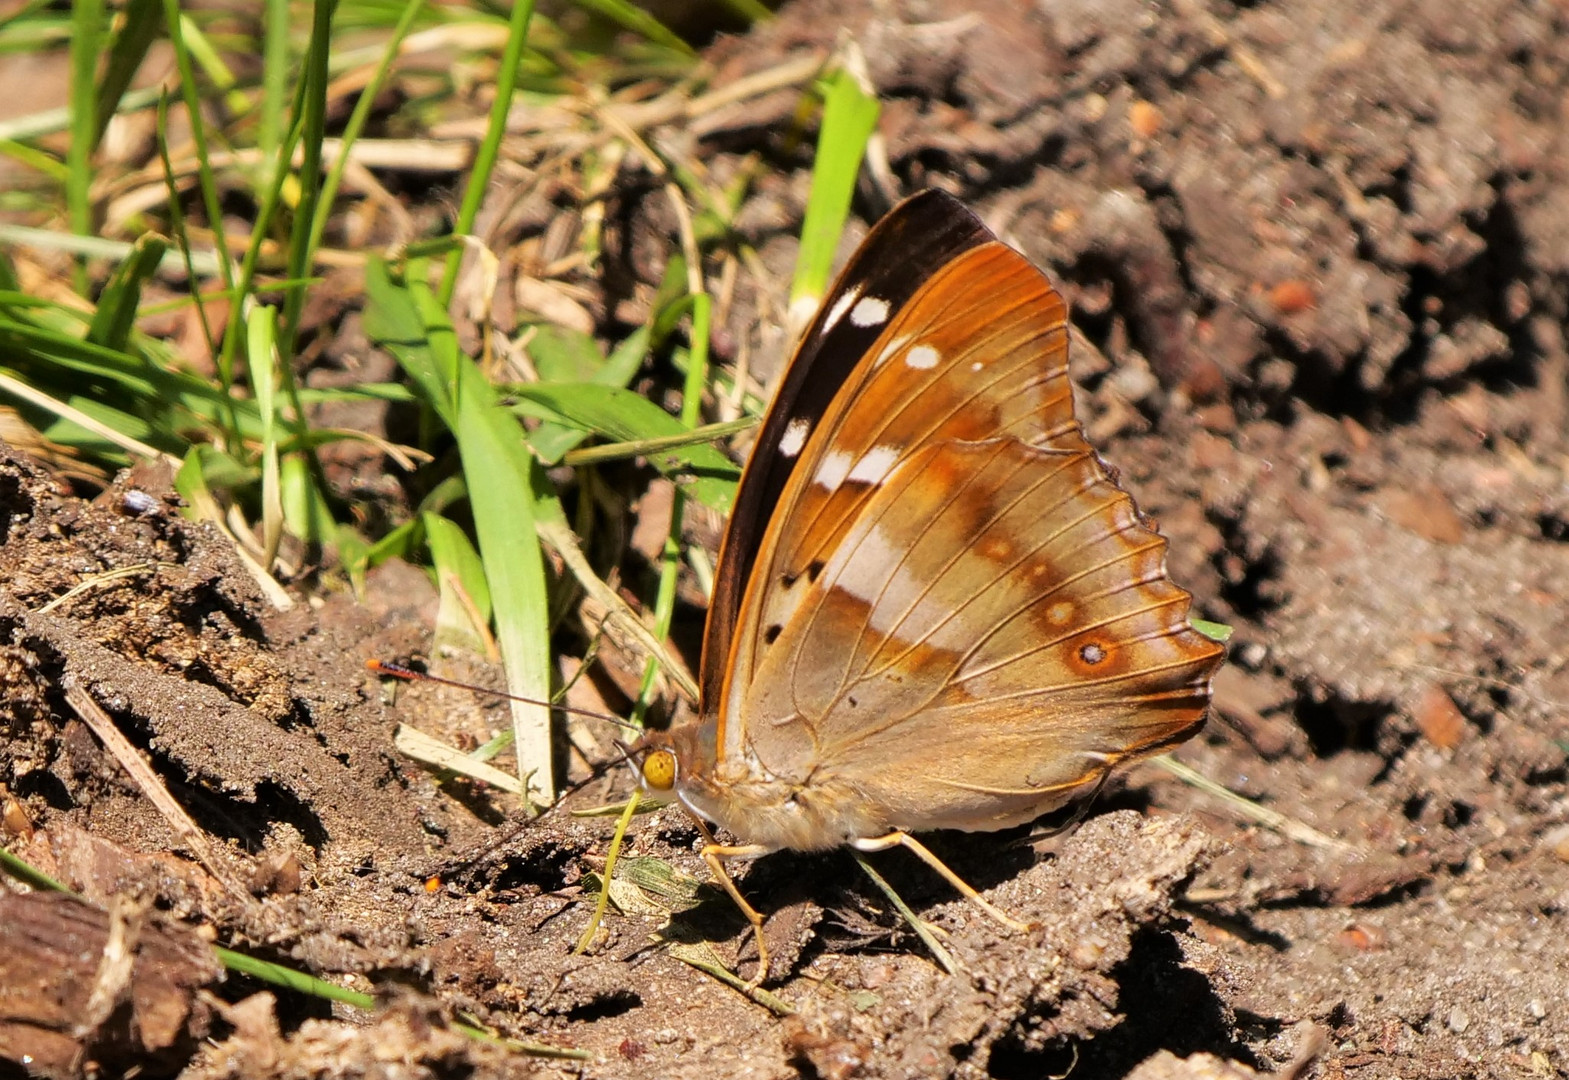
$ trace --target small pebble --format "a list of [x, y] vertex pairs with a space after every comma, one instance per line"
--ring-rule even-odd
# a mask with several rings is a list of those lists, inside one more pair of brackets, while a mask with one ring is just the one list
[[1569, 863], [1569, 824], [1563, 824], [1551, 828], [1542, 835], [1541, 842], [1543, 849], [1561, 861]]
[[1136, 100], [1129, 107], [1129, 123], [1136, 135], [1145, 139], [1151, 138], [1158, 133], [1163, 125], [1163, 117], [1159, 109], [1148, 101]]
[[138, 489], [129, 489], [122, 495], [122, 505], [127, 512], [140, 516], [145, 516], [157, 513], [160, 507], [159, 501], [149, 494]]
[[1239, 663], [1250, 670], [1256, 671], [1261, 669], [1268, 658], [1268, 647], [1261, 642], [1248, 642], [1235, 651], [1234, 655]]
[[1450, 1030], [1458, 1034], [1464, 1032], [1468, 1027], [1470, 1022], [1467, 1013], [1457, 1005], [1449, 1013], [1447, 1023]]

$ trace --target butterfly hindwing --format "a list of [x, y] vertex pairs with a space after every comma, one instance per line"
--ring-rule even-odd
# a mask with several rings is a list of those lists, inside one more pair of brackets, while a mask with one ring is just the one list
[[768, 772], [781, 776], [852, 774], [868, 802], [896, 810], [902, 828], [989, 827], [1036, 816], [1094, 784], [1116, 762], [1180, 740], [1201, 720], [1208, 698], [1208, 678], [1221, 649], [1187, 626], [1188, 595], [1164, 577], [1164, 541], [1145, 526], [1090, 453], [1040, 449], [1002, 437], [979, 443], [949, 441], [931, 444], [901, 465], [863, 506], [815, 586], [805, 612], [782, 631], [760, 663], [746, 703], [748, 749]]

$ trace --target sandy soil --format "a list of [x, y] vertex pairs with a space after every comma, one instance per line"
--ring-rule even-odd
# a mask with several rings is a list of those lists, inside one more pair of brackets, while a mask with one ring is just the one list
[[[0, 762], [8, 846], [177, 955], [195, 925], [227, 944], [381, 994], [388, 1007], [372, 1022], [232, 977], [201, 997], [202, 966], [148, 994], [175, 1005], [160, 1027], [149, 1006], [93, 1051], [110, 1069], [223, 1076], [972, 1077], [1236, 1076], [1292, 1065], [1307, 1076], [1358, 1079], [1569, 1076], [1569, 501], [1564, 327], [1569, 294], [1569, 8], [1528, 2], [1173, 4], [1120, 0], [859, 2], [799, 0], [771, 26], [712, 48], [726, 80], [854, 35], [888, 104], [881, 125], [887, 164], [903, 189], [952, 187], [1060, 282], [1083, 337], [1075, 361], [1091, 435], [1172, 541], [1172, 575], [1236, 633], [1210, 725], [1178, 758], [1332, 842], [1282, 837], [1146, 764], [1068, 835], [933, 838], [958, 872], [1040, 930], [1007, 935], [896, 854], [876, 863], [920, 913], [941, 928], [961, 971], [946, 976], [847, 856], [771, 856], [748, 869], [742, 885], [769, 915], [782, 1018], [680, 960], [702, 941], [749, 972], [751, 947], [734, 912], [710, 895], [638, 893], [641, 913], [614, 914], [588, 956], [570, 955], [612, 827], [606, 819], [552, 815], [524, 828], [508, 798], [436, 782], [391, 749], [399, 720], [448, 738], [485, 737], [501, 714], [422, 686], [387, 698], [362, 661], [420, 653], [435, 594], [417, 570], [383, 567], [362, 607], [344, 592], [280, 613], [264, 603], [222, 537], [178, 518], [162, 477], [135, 474], [88, 502], [21, 457], [0, 457]], [[782, 162], [741, 217], [769, 267], [788, 267], [807, 186], [801, 151], [777, 143], [784, 94], [674, 132], [722, 178], [754, 149]], [[668, 243], [663, 199], [629, 185], [610, 234], [618, 257], [594, 309], [608, 325], [659, 272]], [[109, 756], [65, 691], [80, 687], [119, 724], [216, 847], [205, 868]], [[666, 812], [634, 824], [629, 852], [703, 877], [690, 825]], [[450, 1032], [459, 1014], [521, 1039], [590, 1052], [588, 1062], [521, 1059]], [[720, 340], [742, 341], [782, 295], [744, 289]], [[0, 1040], [37, 1034], [16, 985], [0, 994]], [[48, 972], [52, 916], [27, 908], [42, 937], [12, 955]], [[145, 569], [46, 608], [87, 576], [128, 565]], [[579, 806], [614, 800], [627, 781], [615, 774], [580, 793]], [[68, 1074], [76, 1043], [48, 1041]], [[78, 909], [57, 922], [86, 934]]]

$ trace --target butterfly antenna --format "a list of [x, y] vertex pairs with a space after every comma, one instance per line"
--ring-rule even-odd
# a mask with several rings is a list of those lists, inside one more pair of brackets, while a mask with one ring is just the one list
[[479, 849], [444, 862], [427, 875], [428, 882], [454, 882], [464, 878], [489, 859], [499, 850], [563, 806], [567, 800], [591, 783], [601, 778], [613, 767], [633, 760], [635, 753], [632, 747], [620, 740], [615, 740], [620, 754], [605, 761], [590, 765], [590, 772], [588, 776], [564, 789], [557, 800], [537, 813], [516, 822], [502, 834], [489, 839]]
[[623, 718], [610, 714], [537, 699], [423, 672], [398, 664], [370, 658], [366, 663], [367, 669], [376, 674], [413, 682], [429, 682], [467, 690], [477, 693], [527, 704], [537, 705], [561, 712], [601, 720], [641, 734], [641, 729]]
[[[487, 841], [481, 849], [443, 864], [429, 875], [429, 882], [454, 881], [468, 873], [535, 824], [558, 810], [572, 796], [603, 776], [613, 767], [633, 761], [636, 753], [632, 746], [620, 739], [615, 739], [618, 754], [605, 761], [589, 764], [589, 774], [579, 781], [566, 787], [555, 801], [537, 813], [532, 813], [499, 836]], [[568, 713], [606, 721], [642, 735], [640, 728], [615, 715], [542, 701], [420, 671], [395, 663], [372, 659], [367, 661], [367, 669], [376, 674], [408, 681], [436, 683], [492, 696], [546, 707]]]

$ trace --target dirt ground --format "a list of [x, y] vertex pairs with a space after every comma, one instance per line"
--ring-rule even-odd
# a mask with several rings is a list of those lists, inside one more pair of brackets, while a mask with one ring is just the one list
[[[954, 189], [1061, 283], [1083, 337], [1074, 358], [1090, 435], [1172, 541], [1171, 575], [1236, 632], [1210, 724], [1177, 758], [1324, 839], [1289, 837], [1144, 764], [1070, 833], [933, 838], [956, 870], [1038, 931], [1006, 934], [897, 853], [874, 862], [943, 938], [961, 970], [945, 975], [847, 855], [767, 857], [743, 872], [742, 886], [767, 914], [783, 1018], [681, 960], [702, 942], [749, 974], [753, 951], [733, 910], [706, 892], [679, 904], [648, 888], [576, 957], [612, 822], [554, 813], [527, 826], [508, 797], [438, 782], [392, 749], [398, 721], [446, 738], [486, 738], [505, 714], [434, 688], [381, 688], [362, 662], [426, 650], [436, 594], [421, 572], [399, 564], [377, 570], [364, 606], [342, 590], [280, 612], [265, 602], [221, 536], [178, 518], [163, 477], [134, 473], [87, 501], [20, 456], [0, 458], [0, 761], [7, 846], [188, 964], [126, 1022], [94, 1051], [106, 1067], [194, 1077], [309, 1076], [855, 1077], [1242, 1076], [1283, 1068], [1334, 1080], [1569, 1076], [1569, 355], [1569, 9], [1562, 2], [1321, 0], [1260, 4], [975, 0], [798, 0], [773, 25], [711, 47], [724, 82], [852, 36], [886, 102], [874, 175]], [[755, 150], [781, 162], [740, 219], [770, 268], [788, 268], [807, 183], [805, 153], [776, 141], [797, 96], [783, 93], [668, 132], [722, 178]], [[190, 927], [224, 944], [381, 995], [375, 1019], [201, 969]], [[662, 199], [642, 178], [617, 203], [621, 264], [595, 308], [608, 329], [634, 283], [657, 283], [669, 234]], [[73, 686], [110, 714], [214, 844], [206, 866], [106, 753]], [[668, 811], [634, 822], [628, 850], [704, 878], [691, 825]], [[588, 1052], [588, 1060], [529, 1059], [453, 1034], [454, 1016], [539, 1044]], [[68, 1073], [74, 1041], [21, 1021], [26, 987], [0, 988], [0, 1039], [31, 1032]], [[97, 942], [111, 925], [0, 894], [9, 926], [70, 926]], [[721, 341], [759, 334], [754, 314], [784, 301], [744, 287]], [[615, 801], [628, 782], [615, 771], [574, 797], [578, 807]], [[12, 956], [58, 972], [46, 930]], [[608, 735], [572, 726], [582, 751], [608, 757]], [[46, 608], [89, 576], [141, 567]], [[105, 978], [89, 948], [76, 993]]]

